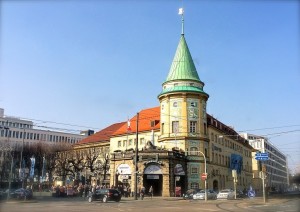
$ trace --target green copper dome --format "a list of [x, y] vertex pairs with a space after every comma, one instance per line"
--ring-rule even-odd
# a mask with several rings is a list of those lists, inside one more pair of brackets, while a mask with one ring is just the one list
[[165, 94], [186, 92], [191, 93], [200, 93], [208, 97], [209, 95], [203, 91], [204, 84], [199, 77], [193, 61], [188, 47], [183, 34], [182, 33], [179, 43], [168, 75], [166, 80], [163, 84], [163, 88], [162, 92], [158, 95], [158, 99], [159, 97]]
[[165, 83], [169, 81], [180, 80], [191, 80], [200, 81], [198, 74], [191, 56], [189, 49], [185, 40], [184, 35], [181, 35], [180, 41], [177, 48], [171, 67]]

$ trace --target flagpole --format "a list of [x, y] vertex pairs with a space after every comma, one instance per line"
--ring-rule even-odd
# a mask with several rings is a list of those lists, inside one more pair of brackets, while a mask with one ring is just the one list
[[138, 177], [138, 127], [139, 117], [139, 113], [137, 113], [136, 118], [137, 116], [136, 121], [136, 142], [135, 157], [135, 186], [134, 188], [135, 192], [134, 190], [135, 194], [135, 200], [137, 200], [138, 199], [137, 194], [138, 192], [137, 191], [138, 181], [137, 183]]
[[182, 19], [182, 30], [181, 34], [184, 35], [184, 9], [183, 8], [179, 8], [179, 13], [177, 14], [181, 15], [181, 19], [182, 17], [181, 21]]

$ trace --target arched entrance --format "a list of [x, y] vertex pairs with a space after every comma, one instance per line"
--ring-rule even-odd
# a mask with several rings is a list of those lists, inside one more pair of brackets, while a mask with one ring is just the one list
[[117, 187], [119, 185], [125, 186], [123, 185], [127, 186], [131, 184], [131, 169], [129, 165], [127, 164], [120, 164], [117, 169], [116, 173], [117, 177], [116, 181], [117, 183], [116, 182]]
[[149, 165], [145, 168], [143, 178], [143, 184], [145, 188], [147, 193], [148, 193], [150, 186], [154, 187], [153, 188], [153, 195], [156, 196], [161, 196], [162, 194], [162, 185], [163, 179], [162, 170], [160, 166], [155, 164], [150, 164], [152, 165]]
[[215, 180], [213, 182], [213, 190], [215, 191], [219, 191], [218, 182], [219, 181]]

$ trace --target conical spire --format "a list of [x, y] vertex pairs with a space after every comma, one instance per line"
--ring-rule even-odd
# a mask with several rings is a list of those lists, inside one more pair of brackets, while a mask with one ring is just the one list
[[164, 95], [170, 93], [186, 92], [193, 93], [201, 93], [208, 96], [203, 90], [204, 83], [200, 79], [195, 66], [185, 39], [184, 34], [183, 10], [182, 7], [179, 11], [179, 14], [182, 15], [182, 30], [180, 40], [173, 60], [166, 80], [163, 84], [163, 91], [159, 94], [159, 98]]
[[197, 71], [191, 56], [189, 49], [185, 40], [185, 39], [184, 35], [181, 35], [180, 41], [177, 48], [168, 76], [165, 82], [169, 81], [178, 80], [191, 80], [200, 81]]

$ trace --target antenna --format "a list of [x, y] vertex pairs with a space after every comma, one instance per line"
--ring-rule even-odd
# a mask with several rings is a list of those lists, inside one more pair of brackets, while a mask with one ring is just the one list
[[182, 30], [181, 35], [184, 35], [184, 12], [183, 8], [179, 8], [179, 13], [177, 14], [181, 15], [182, 19]]

